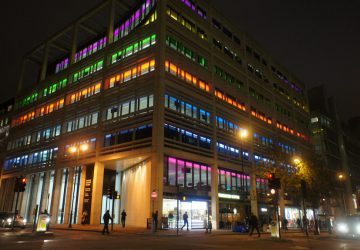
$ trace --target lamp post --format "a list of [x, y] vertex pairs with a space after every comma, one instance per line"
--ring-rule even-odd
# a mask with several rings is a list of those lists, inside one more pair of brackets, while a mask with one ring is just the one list
[[[73, 155], [76, 153], [76, 167], [78, 166], [78, 162], [80, 153], [80, 151], [84, 152], [88, 150], [89, 147], [88, 144], [81, 144], [81, 145], [77, 147], [78, 146], [73, 146], [69, 148], [69, 153]], [[70, 228], [72, 228], [72, 221], [74, 197], [74, 189], [72, 192], [72, 199], [70, 211], [69, 225], [67, 226]], [[75, 182], [73, 186], [74, 188], [75, 186]], [[77, 193], [78, 195], [78, 190]]]
[[[301, 182], [302, 199], [303, 211], [303, 216], [302, 220], [304, 229], [306, 236], [308, 236], [308, 232], [307, 217], [306, 209], [305, 204], [306, 188], [306, 184], [305, 180], [302, 179]], [[300, 158], [294, 158], [293, 162], [299, 167], [301, 167], [302, 161]], [[315, 214], [314, 215], [315, 217]]]
[[243, 141], [247, 138], [248, 134], [248, 130], [247, 129], [243, 129], [239, 131], [240, 145], [241, 161], [241, 165], [243, 177], [241, 179], [241, 184], [243, 191], [245, 191], [244, 182], [244, 158]]
[[345, 216], [347, 213], [347, 209], [345, 200], [343, 186], [344, 186], [343, 184], [344, 176], [343, 174], [339, 174], [338, 177], [339, 181], [341, 184], [341, 197], [343, 204], [344, 212]]

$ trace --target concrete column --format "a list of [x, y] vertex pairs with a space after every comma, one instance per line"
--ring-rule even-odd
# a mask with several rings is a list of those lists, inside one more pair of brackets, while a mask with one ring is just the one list
[[[49, 194], [53, 191], [51, 190], [50, 189], [50, 183], [51, 175], [51, 171], [47, 171], [46, 173], [45, 171], [44, 182], [44, 187], [42, 201], [42, 205], [40, 209], [40, 211], [45, 211], [43, 210], [47, 209], [48, 205], [50, 201], [50, 196]], [[48, 213], [50, 212], [49, 210]]]
[[219, 224], [220, 215], [219, 214], [219, 206], [218, 187], [218, 168], [217, 164], [215, 164], [212, 166], [211, 173], [211, 207], [212, 225], [213, 229], [217, 229]]
[[23, 58], [21, 64], [20, 72], [18, 82], [17, 90], [17, 94], [20, 95], [21, 91], [22, 93], [23, 87], [24, 75], [27, 59]]
[[100, 162], [97, 161], [96, 163], [95, 161], [94, 172], [92, 187], [92, 194], [91, 207], [90, 224], [93, 225], [98, 225], [100, 224], [101, 216], [101, 208], [102, 202], [103, 188], [104, 168], [104, 164]]
[[280, 210], [280, 216], [283, 218], [285, 218], [285, 207], [284, 192], [284, 188], [282, 188], [278, 190], [279, 194], [278, 195], [278, 202]]
[[11, 210], [12, 202], [14, 199], [14, 195], [15, 195], [14, 191], [15, 183], [15, 178], [9, 178], [7, 179], [3, 179], [1, 180], [2, 184], [0, 191], [1, 195], [0, 200], [0, 211], [9, 211]]
[[251, 212], [258, 217], [258, 204], [257, 197], [256, 180], [256, 176], [254, 172], [252, 172], [250, 178], [251, 183], [250, 186], [250, 196], [251, 204], [250, 202], [251, 208]]
[[28, 220], [33, 220], [34, 216], [34, 210], [36, 207], [36, 201], [38, 193], [39, 177], [40, 179], [39, 173], [32, 175], [29, 179], [31, 178], [31, 184], [26, 194], [24, 194], [22, 201], [24, 202], [25, 208], [25, 210], [24, 217], [25, 215]]
[[[166, 1], [159, 1], [157, 5], [158, 21], [158, 25], [156, 30], [157, 34], [157, 45], [156, 49], [157, 51], [155, 59], [156, 61], [156, 75], [153, 83], [154, 87], [154, 108], [156, 111], [153, 116], [152, 146], [151, 165], [151, 177], [150, 192], [154, 190], [157, 192], [157, 197], [154, 203], [154, 211], [158, 210], [159, 223], [162, 216], [163, 194], [163, 183], [164, 161], [164, 134], [163, 130], [164, 118], [164, 81], [165, 73], [164, 69], [165, 61], [165, 52], [166, 46], [165, 41], [166, 25], [165, 27], [166, 13]], [[151, 197], [148, 202], [151, 208], [153, 207]], [[151, 217], [152, 208], [148, 216]], [[161, 226], [160, 223], [157, 225]]]
[[47, 211], [50, 213], [51, 217], [51, 223], [55, 224], [57, 221], [60, 197], [61, 190], [61, 183], [62, 173], [62, 169], [59, 169], [55, 171], [54, 182], [53, 191], [52, 189], [53, 194], [52, 198], [50, 211]]
[[79, 191], [79, 202], [77, 214], [78, 214], [78, 224], [82, 223], [81, 222], [82, 215], [83, 209], [83, 202], [85, 187], [86, 171], [86, 167], [82, 166], [81, 177], [81, 181]]
[[77, 48], [78, 33], [79, 27], [79, 23], [75, 23], [73, 27], [73, 34], [72, 41], [72, 45], [70, 53], [69, 64], [72, 65], [75, 61], [75, 56]]
[[41, 69], [40, 76], [40, 81], [44, 80], [46, 77], [48, 63], [48, 59], [50, 44], [49, 40], [44, 46], [44, 55]]
[[109, 11], [109, 21], [107, 34], [108, 44], [111, 44], [113, 41], [114, 26], [115, 14], [115, 0], [110, 0], [109, 3], [110, 6]]
[[68, 224], [69, 223], [70, 211], [71, 205], [73, 201], [73, 195], [72, 197], [74, 178], [74, 168], [69, 168], [68, 177], [67, 189], [65, 205], [64, 214], [64, 224]]

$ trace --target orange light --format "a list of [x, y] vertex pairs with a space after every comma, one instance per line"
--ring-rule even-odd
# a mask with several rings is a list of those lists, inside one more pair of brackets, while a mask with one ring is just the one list
[[27, 179], [26, 178], [22, 178], [21, 181], [22, 183], [26, 183], [27, 181]]
[[73, 153], [77, 152], [77, 148], [74, 146], [73, 146], [69, 148], [69, 152], [72, 153]]

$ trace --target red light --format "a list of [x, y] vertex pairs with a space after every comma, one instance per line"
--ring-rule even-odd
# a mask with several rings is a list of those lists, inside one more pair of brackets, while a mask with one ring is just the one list
[[24, 183], [26, 183], [27, 179], [26, 178], [22, 178], [21, 182]]
[[270, 172], [268, 175], [269, 180], [270, 179], [274, 178], [273, 177], [273, 176]]

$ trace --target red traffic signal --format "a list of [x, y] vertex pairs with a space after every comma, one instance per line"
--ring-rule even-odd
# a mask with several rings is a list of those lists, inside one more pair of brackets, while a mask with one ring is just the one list
[[24, 177], [17, 177], [15, 180], [15, 184], [14, 191], [17, 192], [24, 192], [25, 190], [26, 185], [27, 183], [27, 179]]

